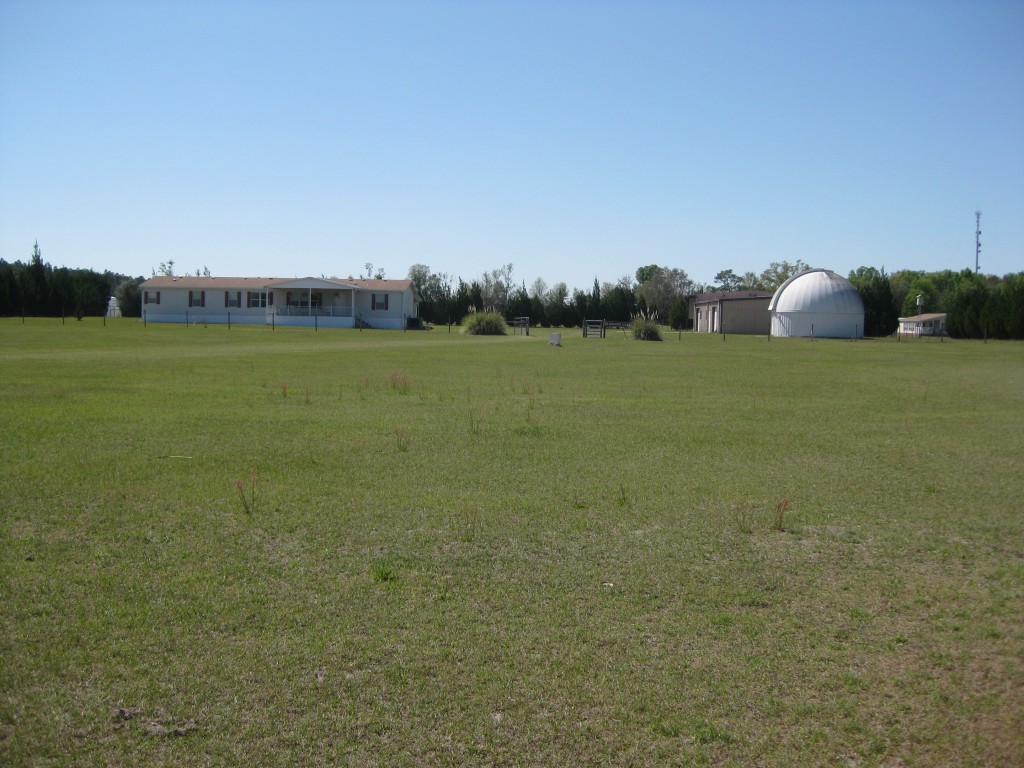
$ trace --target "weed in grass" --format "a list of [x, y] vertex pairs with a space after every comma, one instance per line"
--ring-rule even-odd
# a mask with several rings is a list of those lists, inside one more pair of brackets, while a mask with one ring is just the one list
[[288, 391], [288, 385], [285, 383], [280, 383], [280, 390], [282, 397], [286, 399]]
[[774, 518], [773, 517], [772, 529], [781, 532], [785, 531], [785, 515], [790, 503], [788, 498], [784, 498], [777, 505]]
[[469, 429], [471, 434], [478, 435], [481, 433], [481, 420], [479, 415], [475, 413], [474, 409], [471, 405], [468, 412], [469, 416]]
[[627, 509], [630, 507], [630, 500], [626, 490], [625, 485], [620, 483], [619, 490], [619, 494], [617, 500], [618, 505], [620, 508]]
[[401, 427], [396, 427], [394, 431], [395, 434], [397, 447], [399, 452], [407, 452], [409, 447], [411, 436], [411, 432], [408, 430]]
[[846, 670], [841, 675], [841, 684], [848, 690], [854, 692], [862, 690], [865, 686], [864, 682], [856, 673], [851, 670]]
[[677, 738], [682, 735], [682, 728], [676, 723], [671, 723], [664, 720], [660, 720], [652, 725], [651, 730], [655, 735], [671, 738]]
[[740, 533], [749, 534], [753, 532], [753, 528], [751, 524], [750, 516], [751, 506], [749, 503], [746, 502], [736, 505], [734, 518], [736, 527]]
[[693, 741], [697, 744], [710, 744], [714, 743], [727, 744], [731, 743], [733, 739], [732, 735], [724, 728], [716, 724], [705, 721], [697, 726], [693, 735]]
[[373, 565], [371, 569], [371, 576], [374, 582], [386, 584], [392, 584], [398, 581], [398, 571], [392, 566], [385, 562], [378, 562]]
[[244, 479], [236, 480], [235, 485], [242, 506], [245, 513], [251, 517], [256, 515], [259, 497], [258, 488], [258, 477], [254, 472], [249, 479], [248, 486]]
[[542, 431], [539, 425], [526, 423], [528, 424], [519, 425], [514, 428], [513, 431], [517, 436], [533, 437], [538, 438], [542, 436]]
[[462, 541], [468, 543], [473, 542], [476, 538], [478, 530], [478, 519], [479, 509], [475, 507], [470, 509], [466, 510], [465, 515], [464, 526], [462, 536]]
[[394, 371], [390, 375], [390, 387], [399, 394], [404, 395], [408, 394], [410, 390], [411, 384], [409, 377]]
[[309, 387], [304, 388], [304, 401], [306, 405], [311, 405], [312, 403], [311, 395], [311, 391]]
[[158, 536], [150, 530], [143, 535], [142, 539], [146, 544], [156, 546], [165, 545], [171, 542], [171, 537], [167, 535]]

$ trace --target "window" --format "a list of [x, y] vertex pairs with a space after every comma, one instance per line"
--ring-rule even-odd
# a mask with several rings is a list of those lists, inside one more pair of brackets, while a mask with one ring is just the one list
[[158, 291], [153, 292], [145, 291], [143, 300], [144, 304], [160, 304], [160, 292]]
[[372, 310], [381, 310], [388, 311], [388, 294], [372, 294]]
[[249, 291], [247, 295], [247, 308], [263, 308], [267, 307], [267, 300], [268, 294], [264, 292]]
[[[286, 293], [286, 304], [290, 307], [294, 307], [306, 309], [313, 308], [318, 308], [322, 306], [322, 293], [314, 293], [302, 291], [294, 294], [290, 291]], [[273, 303], [271, 295], [271, 304]]]
[[205, 291], [189, 291], [189, 307], [205, 307]]
[[224, 306], [228, 308], [241, 308], [241, 291], [232, 292], [226, 291], [225, 292]]

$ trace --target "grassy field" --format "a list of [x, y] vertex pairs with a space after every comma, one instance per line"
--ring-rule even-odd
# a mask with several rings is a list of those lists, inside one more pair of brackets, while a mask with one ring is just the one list
[[142, 325], [133, 321], [0, 320], [0, 568], [0, 763], [7, 765], [685, 765], [986, 766], [1024, 764], [1024, 345], [1016, 343], [773, 340], [684, 334], [656, 344], [564, 333], [562, 348], [535, 337], [477, 338], [452, 334]]

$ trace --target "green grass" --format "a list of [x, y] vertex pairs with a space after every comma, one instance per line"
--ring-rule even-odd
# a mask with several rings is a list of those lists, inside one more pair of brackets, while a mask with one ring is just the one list
[[661, 345], [563, 332], [562, 348], [548, 346], [545, 334], [491, 338], [455, 334], [165, 326], [132, 322], [1, 320], [0, 325], [0, 568], [0, 763], [8, 765], [1011, 765], [1024, 759], [1024, 344], [840, 342], [668, 334]]

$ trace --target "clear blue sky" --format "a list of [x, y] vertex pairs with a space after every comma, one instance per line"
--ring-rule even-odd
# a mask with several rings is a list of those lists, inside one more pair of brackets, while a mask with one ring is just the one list
[[685, 269], [695, 280], [710, 281], [720, 269], [761, 272], [771, 261], [799, 259], [843, 273], [862, 265], [933, 270], [974, 266], [974, 212], [982, 210], [982, 272], [1000, 274], [1024, 269], [1024, 1], [896, 2], [559, 2], [143, 1], [0, 0], [0, 259], [27, 261], [36, 239], [50, 264], [145, 275], [171, 258], [180, 274], [208, 266], [214, 275], [358, 275], [367, 261], [400, 278], [417, 262], [468, 280], [510, 262], [516, 279], [587, 288], [653, 263]]

